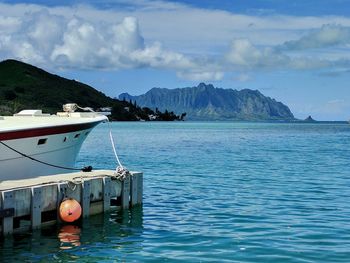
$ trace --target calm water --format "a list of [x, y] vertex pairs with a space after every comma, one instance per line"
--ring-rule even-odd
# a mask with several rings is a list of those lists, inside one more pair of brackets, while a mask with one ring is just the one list
[[[1, 262], [46, 262], [50, 261], [63, 262], [75, 261], [86, 262], [163, 262], [350, 262], [350, 124], [288, 124], [246, 123], [202, 123], [179, 122], [175, 123], [113, 123], [112, 126], [121, 160], [131, 170], [144, 171], [144, 206], [128, 211], [92, 217], [79, 226], [54, 227], [29, 234], [20, 235], [1, 241]], [[91, 133], [80, 154], [78, 166], [90, 164], [96, 167], [115, 168], [114, 160], [108, 137], [106, 125], [102, 125]]]

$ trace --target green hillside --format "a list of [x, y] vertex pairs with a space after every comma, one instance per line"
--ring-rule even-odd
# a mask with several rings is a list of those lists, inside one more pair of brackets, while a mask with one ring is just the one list
[[146, 108], [139, 108], [136, 104], [132, 104], [127, 101], [121, 101], [108, 97], [101, 92], [88, 85], [51, 74], [41, 69], [25, 63], [14, 60], [5, 60], [0, 63], [0, 115], [10, 115], [24, 109], [41, 109], [45, 112], [52, 113], [63, 110], [61, 105], [74, 102], [83, 107], [91, 107], [95, 109], [102, 107], [112, 107], [112, 120], [149, 120], [149, 115], [153, 113], [157, 116], [156, 120], [173, 120], [178, 116], [161, 113], [157, 114]]

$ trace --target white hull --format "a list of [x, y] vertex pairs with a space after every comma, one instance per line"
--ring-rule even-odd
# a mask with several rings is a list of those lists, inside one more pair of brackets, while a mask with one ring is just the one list
[[[53, 135], [20, 139], [6, 141], [2, 141], [6, 144], [16, 150], [40, 161], [55, 165], [69, 168], [74, 167], [76, 159], [82, 144], [88, 133], [91, 129], [76, 132]], [[52, 174], [74, 172], [69, 170], [49, 166], [35, 161], [23, 156], [4, 146], [5, 145], [0, 145], [1, 158], [0, 161], [1, 180], [12, 180], [30, 178], [38, 176], [48, 175]], [[37, 145], [39, 138], [47, 138], [46, 144], [41, 145]], [[77, 138], [73, 138], [77, 134], [81, 135]], [[63, 141], [65, 137], [67, 141]], [[34, 144], [37, 147], [33, 147]]]
[[76, 170], [63, 169], [58, 167], [75, 168], [75, 161], [81, 147], [89, 132], [99, 123], [108, 120], [105, 116], [92, 113], [75, 113], [69, 114], [65, 113], [58, 116], [48, 116], [44, 115], [4, 117], [0, 118], [0, 181], [31, 178], [40, 176], [73, 172]]

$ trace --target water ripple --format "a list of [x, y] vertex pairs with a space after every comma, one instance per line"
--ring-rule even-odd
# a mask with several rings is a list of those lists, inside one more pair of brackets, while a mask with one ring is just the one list
[[[129, 169], [144, 171], [144, 206], [127, 211], [92, 217], [81, 225], [65, 229], [58, 227], [17, 236], [1, 241], [1, 262], [45, 262], [49, 261], [66, 262], [232, 262], [348, 262], [350, 258], [350, 168], [348, 163], [350, 156], [350, 126], [343, 124], [281, 124], [259, 123], [112, 123], [121, 160]], [[106, 126], [101, 126], [92, 132], [82, 149], [77, 165], [90, 164], [97, 167], [115, 168], [115, 164], [109, 143]]]

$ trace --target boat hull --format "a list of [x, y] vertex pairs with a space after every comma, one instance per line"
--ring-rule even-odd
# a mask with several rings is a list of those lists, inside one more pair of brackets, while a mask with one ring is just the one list
[[[48, 165], [49, 164], [70, 168], [74, 167], [75, 161], [82, 145], [88, 134], [92, 129], [92, 127], [82, 129], [75, 129], [74, 131], [55, 134], [53, 132], [50, 134], [43, 134], [39, 136], [23, 138], [18, 138], [7, 140], [0, 140], [5, 144], [12, 148], [11, 149], [0, 143], [0, 180], [11, 180], [31, 178], [39, 176], [70, 172], [70, 170], [55, 167]], [[47, 164], [44, 164], [33, 160], [20, 154], [22, 153]]]

